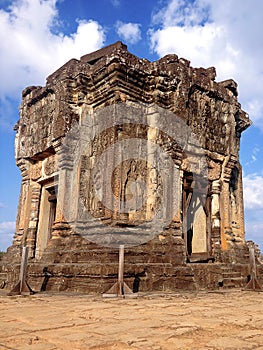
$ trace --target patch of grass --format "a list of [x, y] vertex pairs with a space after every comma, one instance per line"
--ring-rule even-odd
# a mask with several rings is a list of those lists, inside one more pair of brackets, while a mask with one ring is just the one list
[[5, 253], [5, 252], [0, 251], [0, 261], [1, 261]]

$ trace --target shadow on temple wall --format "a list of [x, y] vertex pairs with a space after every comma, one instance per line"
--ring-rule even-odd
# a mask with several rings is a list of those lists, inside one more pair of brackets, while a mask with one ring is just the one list
[[46, 291], [46, 289], [48, 282], [50, 278], [51, 277], [53, 276], [52, 273], [49, 272], [47, 267], [44, 267], [43, 269], [44, 279], [40, 290], [41, 292]]

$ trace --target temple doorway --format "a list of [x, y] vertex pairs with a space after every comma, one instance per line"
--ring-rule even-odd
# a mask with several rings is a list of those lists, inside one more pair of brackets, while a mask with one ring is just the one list
[[210, 248], [210, 197], [206, 195], [202, 189], [202, 186], [198, 186], [198, 184], [194, 184], [193, 173], [185, 173], [183, 180], [183, 233], [185, 241], [187, 261], [192, 262], [207, 260], [209, 256]]
[[38, 227], [37, 233], [36, 246], [35, 257], [40, 258], [43, 252], [47, 246], [49, 240], [50, 240], [52, 232], [52, 228], [55, 221], [57, 204], [56, 189], [53, 183], [51, 184], [47, 184], [42, 186], [40, 206], [39, 222]]

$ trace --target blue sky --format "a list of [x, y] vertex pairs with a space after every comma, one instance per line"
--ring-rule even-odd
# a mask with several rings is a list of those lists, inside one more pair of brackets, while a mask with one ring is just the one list
[[21, 92], [27, 85], [44, 85], [47, 76], [71, 58], [76, 58], [116, 41], [121, 40], [128, 45], [129, 51], [139, 56], [154, 60], [168, 53], [174, 53], [191, 61], [192, 66], [199, 67], [215, 66], [217, 70], [217, 80], [232, 78], [236, 80], [239, 86], [239, 99], [244, 110], [249, 113], [254, 125], [243, 133], [241, 148], [246, 215], [246, 238], [255, 240], [263, 250], [263, 154], [262, 150], [263, 114], [263, 71], [262, 67], [263, 49], [263, 2], [259, 0], [230, 0], [226, 1], [216, 0], [92, 0], [0, 0], [0, 147], [1, 151], [0, 164], [0, 251], [10, 245], [14, 231], [20, 183], [20, 174], [15, 164], [13, 147], [15, 135], [13, 128], [19, 117], [19, 106], [21, 99]]

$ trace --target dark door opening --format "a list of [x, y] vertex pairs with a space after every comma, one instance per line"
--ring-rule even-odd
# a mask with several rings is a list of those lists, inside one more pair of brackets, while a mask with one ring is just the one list
[[210, 199], [207, 195], [202, 187], [202, 181], [198, 182], [198, 176], [194, 178], [192, 173], [185, 172], [183, 180], [183, 221], [183, 234], [185, 242], [187, 261], [191, 262], [208, 260], [210, 253]]
[[50, 202], [49, 218], [48, 235], [48, 239], [50, 239], [51, 238], [52, 230], [55, 220], [56, 216], [57, 198], [55, 193], [55, 189], [51, 189], [53, 190], [49, 190], [49, 194], [51, 192], [50, 196], [48, 198], [49, 204]]

